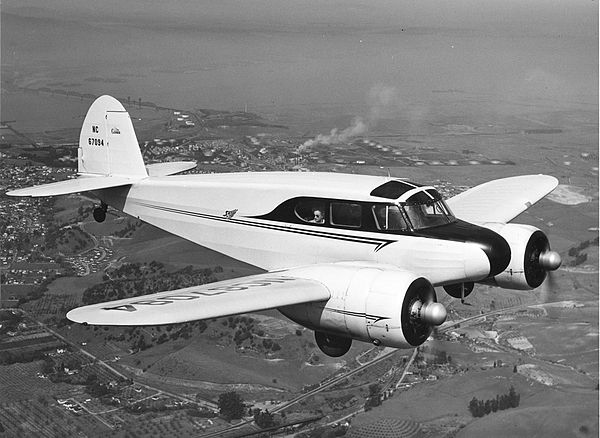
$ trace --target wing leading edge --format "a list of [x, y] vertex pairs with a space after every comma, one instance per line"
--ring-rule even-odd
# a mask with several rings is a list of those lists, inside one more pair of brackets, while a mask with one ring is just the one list
[[555, 177], [544, 175], [524, 175], [495, 180], [474, 187], [447, 200], [449, 206], [457, 217], [468, 222], [481, 224], [488, 223], [507, 223], [554, 190], [558, 186], [558, 181]]
[[75, 322], [96, 325], [157, 325], [178, 323], [250, 312], [309, 302], [326, 300], [330, 298], [330, 290], [319, 281], [295, 277], [283, 272], [262, 274], [186, 288], [90, 305], [74, 309], [67, 313], [67, 318]]
[[6, 193], [9, 196], [38, 197], [53, 196], [71, 194], [122, 186], [129, 185], [134, 183], [140, 179], [135, 179], [119, 176], [90, 176], [88, 177], [82, 177], [20, 189], [13, 190]]

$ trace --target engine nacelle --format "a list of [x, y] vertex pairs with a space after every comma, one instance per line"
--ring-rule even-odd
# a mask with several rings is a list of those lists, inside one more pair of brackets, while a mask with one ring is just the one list
[[[433, 287], [427, 279], [392, 267], [384, 270], [380, 267], [360, 266], [349, 264], [337, 264], [324, 267], [319, 273], [311, 269], [306, 277], [322, 282], [330, 289], [332, 296], [328, 301], [290, 306], [279, 309], [285, 316], [317, 332], [334, 335], [330, 337], [317, 336], [317, 341], [322, 338], [325, 349], [334, 348], [339, 352], [346, 344], [336, 338], [350, 338], [396, 348], [410, 348], [422, 344], [430, 335], [434, 327], [443, 323], [446, 317], [446, 311], [443, 305], [436, 302], [436, 295]], [[302, 270], [293, 270], [293, 276], [300, 276]]]
[[548, 271], [558, 269], [561, 263], [560, 254], [550, 250], [550, 246], [547, 236], [541, 231], [533, 226], [517, 224], [488, 224], [487, 226], [499, 234], [509, 243], [511, 251], [511, 260], [505, 271], [495, 276], [491, 282], [503, 288], [522, 290], [528, 290], [536, 288], [542, 284], [546, 277]]

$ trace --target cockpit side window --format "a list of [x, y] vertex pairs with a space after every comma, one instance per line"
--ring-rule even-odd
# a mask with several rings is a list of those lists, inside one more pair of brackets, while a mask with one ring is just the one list
[[372, 208], [378, 229], [388, 231], [401, 231], [408, 230], [409, 228], [398, 206], [394, 205], [374, 205]]
[[296, 216], [304, 222], [308, 223], [321, 224], [325, 224], [326, 218], [325, 219], [326, 210], [326, 206], [324, 201], [316, 200], [308, 200], [304, 199], [297, 203], [294, 209]]
[[361, 227], [362, 221], [362, 208], [360, 204], [345, 202], [332, 202], [330, 205], [330, 212], [331, 224], [333, 225], [357, 228]]

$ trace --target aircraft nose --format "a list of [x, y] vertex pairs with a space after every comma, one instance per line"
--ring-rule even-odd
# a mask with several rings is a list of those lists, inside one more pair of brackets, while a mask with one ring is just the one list
[[458, 219], [457, 221], [447, 225], [424, 230], [419, 230], [420, 234], [441, 239], [460, 241], [473, 244], [480, 248], [485, 254], [489, 262], [490, 270], [488, 276], [496, 276], [505, 270], [509, 264], [511, 259], [511, 251], [510, 246], [506, 240], [500, 235], [490, 229], [475, 225]]
[[511, 251], [510, 246], [506, 240], [501, 236], [493, 231], [482, 227], [476, 227], [473, 234], [469, 240], [469, 242], [476, 244], [485, 252], [490, 264], [490, 276], [496, 276], [505, 270], [509, 265], [511, 258]]

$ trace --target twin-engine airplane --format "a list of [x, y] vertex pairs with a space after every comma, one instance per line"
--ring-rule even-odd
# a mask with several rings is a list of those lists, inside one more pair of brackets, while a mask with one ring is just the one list
[[341, 356], [349, 350], [353, 339], [398, 348], [420, 346], [446, 318], [445, 306], [437, 302], [434, 286], [442, 286], [451, 296], [464, 299], [472, 290], [474, 283], [485, 283], [511, 289], [532, 289], [541, 285], [548, 271], [557, 269], [562, 261], [558, 253], [551, 251], [545, 233], [531, 226], [507, 223], [553, 190], [559, 182], [553, 177], [541, 175], [518, 176], [488, 182], [444, 201], [437, 189], [396, 178], [329, 173], [260, 172], [171, 176], [195, 166], [190, 161], [144, 165], [130, 116], [118, 100], [104, 95], [93, 102], [84, 121], [78, 146], [78, 178], [9, 192], [11, 196], [51, 196], [90, 191], [101, 203], [94, 211], [95, 220], [104, 221], [107, 205], [186, 239], [264, 269], [267, 273], [81, 307], [68, 312], [67, 318], [78, 323], [104, 325], [148, 325], [171, 324], [275, 308], [295, 322], [314, 331], [317, 344], [329, 356]]

